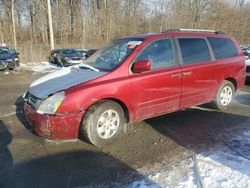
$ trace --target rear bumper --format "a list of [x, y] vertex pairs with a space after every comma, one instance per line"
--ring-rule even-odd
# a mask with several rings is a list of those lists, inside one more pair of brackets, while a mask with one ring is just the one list
[[78, 132], [82, 117], [83, 117], [84, 112], [73, 113], [69, 113], [61, 115], [54, 115], [40, 114], [35, 111], [31, 106], [26, 103], [25, 102], [24, 109], [24, 114], [28, 122], [32, 125], [33, 129], [37, 135], [38, 135], [45, 138], [55, 140], [66, 140], [77, 139], [78, 137]]

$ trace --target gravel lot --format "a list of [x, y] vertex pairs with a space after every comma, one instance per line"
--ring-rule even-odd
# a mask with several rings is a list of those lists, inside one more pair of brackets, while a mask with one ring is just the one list
[[[238, 154], [248, 164], [250, 156], [250, 141], [243, 144], [238, 140], [231, 140], [250, 130], [250, 84], [246, 85], [243, 91], [239, 92], [229, 110], [225, 112], [213, 110], [206, 106], [196, 107], [130, 125], [126, 136], [122, 137], [117, 143], [104, 149], [98, 148], [80, 140], [73, 142], [57, 142], [47, 141], [34, 134], [22, 114], [22, 101], [21, 97], [30, 83], [43, 74], [21, 69], [16, 71], [0, 72], [0, 88], [1, 92], [0, 103], [0, 187], [122, 187], [181, 187], [180, 178], [188, 175], [192, 167], [192, 187], [203, 187], [208, 185], [202, 171], [196, 163], [196, 159], [202, 156], [204, 152], [219, 151], [226, 147], [231, 151]], [[250, 178], [250, 172], [236, 168], [230, 163], [219, 162], [221, 164]], [[189, 163], [185, 164], [189, 159], [195, 164], [190, 168]], [[250, 182], [245, 181], [245, 187], [250, 187]], [[163, 177], [162, 169], [167, 172]], [[156, 171], [161, 173], [157, 176]]]

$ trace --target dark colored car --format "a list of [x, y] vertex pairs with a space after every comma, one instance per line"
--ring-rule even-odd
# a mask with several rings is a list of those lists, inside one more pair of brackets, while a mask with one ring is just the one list
[[56, 63], [57, 59], [56, 60], [57, 55], [61, 52], [59, 51], [62, 51], [62, 49], [54, 49], [56, 50], [52, 50], [50, 53], [49, 59], [48, 57], [49, 62], [54, 63]]
[[92, 55], [97, 51], [99, 50], [97, 49], [91, 49], [87, 51], [85, 55], [86, 58], [90, 57]]
[[20, 66], [19, 53], [17, 53], [14, 49], [10, 49], [6, 47], [0, 47], [0, 70], [10, 69], [11, 70], [16, 69], [14, 68]]
[[59, 54], [56, 55], [56, 60], [55, 58], [56, 63], [60, 65], [61, 66], [66, 67], [81, 63], [82, 63], [82, 62], [85, 58], [85, 54], [84, 54], [79, 50], [72, 48], [68, 48], [70, 49], [62, 49]]
[[185, 30], [167, 31], [163, 33], [150, 33], [123, 38], [113, 41], [104, 48], [98, 51], [78, 65], [60, 70], [47, 75], [33, 82], [24, 96], [25, 100], [24, 113], [27, 119], [32, 125], [36, 134], [49, 139], [57, 140], [76, 139], [83, 134], [89, 142], [98, 146], [103, 146], [111, 143], [121, 136], [129, 123], [135, 122], [158, 116], [205, 103], [211, 103], [217, 109], [224, 110], [229, 107], [237, 91], [243, 88], [246, 76], [246, 70], [245, 57], [237, 42], [232, 36], [215, 31], [191, 30]]

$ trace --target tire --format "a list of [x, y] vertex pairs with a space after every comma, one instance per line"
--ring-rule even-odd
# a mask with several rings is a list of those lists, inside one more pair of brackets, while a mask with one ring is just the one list
[[17, 67], [15, 66], [11, 67], [9, 67], [9, 70], [13, 70]]
[[230, 82], [226, 80], [225, 80], [220, 87], [216, 95], [216, 97], [212, 104], [213, 107], [219, 110], [227, 110], [230, 105], [235, 93], [235, 86]]
[[123, 110], [121, 106], [117, 103], [111, 100], [103, 100], [98, 102], [89, 108], [84, 116], [80, 129], [80, 135], [84, 135], [84, 136], [88, 141], [94, 145], [101, 147], [108, 145], [112, 143], [116, 140], [124, 133], [125, 123], [125, 115]]
[[55, 58], [54, 61], [54, 63], [58, 65], [59, 66], [63, 67], [62, 63], [57, 59], [59, 58]]
[[8, 69], [10, 70], [14, 70], [16, 67], [16, 63], [13, 63], [15, 64], [11, 64], [13, 65], [11, 66], [8, 65]]

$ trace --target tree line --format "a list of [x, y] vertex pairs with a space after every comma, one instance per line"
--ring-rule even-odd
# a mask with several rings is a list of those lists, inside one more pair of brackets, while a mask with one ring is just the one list
[[[168, 29], [179, 28], [196, 28], [220, 30], [232, 35], [242, 44], [250, 44], [250, 2], [245, 0], [49, 0], [51, 7], [51, 13], [55, 47], [61, 47], [75, 45], [88, 48], [91, 47], [98, 47], [102, 46], [109, 41], [124, 36], [133, 35], [137, 33], [154, 32], [161, 32]], [[4, 42], [13, 47], [16, 39], [17, 48], [31, 48], [35, 51], [39, 51], [36, 47], [41, 48], [43, 44], [45, 52], [49, 51], [50, 32], [49, 28], [48, 7], [47, 0], [0, 0], [0, 42]]]

